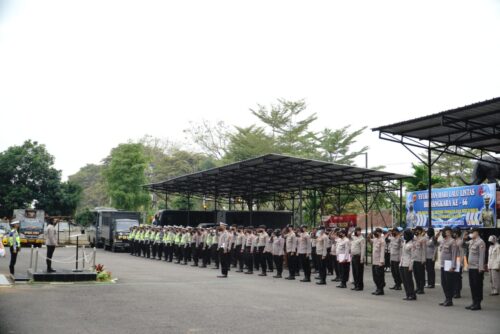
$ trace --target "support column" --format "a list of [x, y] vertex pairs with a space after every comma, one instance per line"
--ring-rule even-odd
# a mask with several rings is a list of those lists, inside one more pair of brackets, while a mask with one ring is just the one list
[[400, 226], [401, 228], [403, 219], [402, 220], [403, 212], [403, 192], [402, 190], [403, 186], [403, 182], [400, 178], [399, 183], [400, 200], [399, 203], [399, 228]]
[[187, 226], [190, 226], [190, 194], [188, 194], [187, 197]]
[[365, 245], [365, 265], [368, 265], [367, 257], [368, 251], [368, 204], [368, 183], [365, 183], [364, 205], [365, 217], [365, 236], [366, 240]]
[[165, 195], [165, 209], [168, 210], [168, 192], [166, 192]]
[[302, 184], [299, 191], [299, 209], [298, 207], [299, 213], [299, 226], [302, 226], [303, 224], [303, 201]]
[[429, 146], [428, 151], [428, 158], [427, 160], [428, 170], [428, 218], [427, 227], [432, 227], [432, 197], [432, 167], [431, 150]]

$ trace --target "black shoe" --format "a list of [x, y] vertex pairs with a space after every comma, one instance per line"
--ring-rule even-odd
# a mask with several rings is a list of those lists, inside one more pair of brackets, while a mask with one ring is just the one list
[[213, 267], [212, 269], [218, 270], [220, 268], [218, 267]]
[[227, 278], [227, 275], [220, 275], [218, 276], [216, 277], [218, 278]]
[[198, 267], [198, 265], [196, 264], [192, 264], [191, 267]]
[[470, 310], [474, 305], [475, 304], [471, 304], [471, 305], [465, 307], [465, 309], [466, 309]]
[[313, 278], [316, 280], [318, 280], [322, 278], [318, 276], [317, 276]]
[[244, 271], [241, 270], [237, 270], [234, 272], [240, 273]]
[[319, 281], [321, 282], [316, 282], [317, 285], [326, 285], [326, 282], [324, 281]]
[[354, 289], [356, 290], [354, 291], [363, 291], [363, 288], [359, 287], [358, 287]]
[[461, 294], [456, 294], [452, 297], [455, 299], [460, 299], [461, 298]]
[[472, 311], [481, 310], [481, 306], [477, 304], [478, 305], [474, 305], [469, 309]]
[[416, 290], [416, 294], [421, 295], [426, 293], [422, 290], [418, 290], [417, 292]]
[[447, 301], [445, 302], [444, 302], [442, 306], [448, 307], [453, 306], [453, 302], [451, 301]]
[[267, 276], [267, 274], [265, 273], [262, 273], [258, 274], [258, 276]]
[[300, 280], [300, 282], [311, 282], [311, 280], [309, 279], [303, 278], [305, 279]]
[[47, 273], [54, 273], [57, 271], [53, 269], [49, 269], [48, 268]]
[[293, 276], [289, 276], [284, 279], [291, 280], [295, 280], [295, 277]]
[[425, 288], [430, 289], [434, 289], [435, 287], [435, 285], [426, 285]]
[[356, 287], [354, 287], [349, 290], [356, 291], [357, 291], [358, 288]]
[[339, 288], [346, 288], [348, 287], [344, 284], [341, 284], [335, 287]]
[[203, 265], [198, 267], [202, 268], [207, 268], [207, 266], [205, 265]]
[[282, 275], [276, 275], [274, 276], [272, 277], [274, 278], [282, 278]]
[[253, 274], [253, 271], [248, 271], [246, 272], [244, 273], [246, 274]]
[[391, 287], [388, 289], [395, 290], [396, 290], [397, 286], [398, 285], [395, 285]]
[[332, 280], [335, 282], [340, 282], [341, 281], [340, 278], [337, 277]]
[[376, 296], [380, 295], [384, 295], [384, 292], [381, 290], [377, 290], [379, 291], [374, 291], [376, 292], [372, 294], [374, 295], [378, 295]]

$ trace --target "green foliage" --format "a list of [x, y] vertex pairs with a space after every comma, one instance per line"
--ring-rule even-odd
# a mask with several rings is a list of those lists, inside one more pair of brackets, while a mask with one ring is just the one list
[[369, 146], [365, 146], [358, 150], [354, 151], [352, 149], [352, 145], [356, 143], [357, 137], [362, 134], [366, 127], [350, 132], [349, 131], [350, 126], [346, 126], [342, 128], [334, 130], [326, 128], [317, 136], [317, 146], [319, 153], [319, 158], [326, 161], [349, 165], [353, 165], [356, 157], [367, 152]]
[[257, 156], [275, 152], [276, 150], [272, 137], [268, 136], [263, 128], [254, 125], [244, 128], [236, 127], [236, 133], [230, 135], [230, 141], [227, 152], [224, 158], [225, 162], [234, 162], [249, 159]]
[[150, 197], [147, 191], [144, 190], [143, 185], [147, 183], [147, 179], [145, 173], [147, 165], [147, 160], [143, 150], [143, 145], [136, 143], [121, 144], [112, 150], [108, 159], [108, 163], [103, 173], [111, 200], [112, 206], [119, 209], [130, 210], [137, 210], [147, 207]]
[[84, 210], [78, 213], [75, 217], [76, 223], [81, 226], [86, 227], [94, 223], [95, 218], [95, 214], [91, 212], [88, 208], [85, 208]]
[[[444, 187], [452, 187], [461, 186], [464, 184], [460, 179], [462, 176], [465, 180], [469, 180], [473, 169], [473, 161], [471, 159], [453, 155], [443, 154], [439, 158], [432, 166], [432, 173], [441, 177], [440, 185]], [[432, 153], [431, 157], [434, 161], [437, 157], [437, 153]], [[427, 160], [427, 154], [421, 155], [422, 159]], [[480, 154], [477, 150], [472, 152], [476, 154]], [[461, 153], [460, 148], [457, 153]]]
[[86, 208], [92, 208], [109, 205], [109, 196], [107, 193], [106, 185], [102, 174], [104, 169], [104, 165], [88, 164], [83, 167], [76, 173], [68, 177], [69, 182], [77, 184], [83, 189], [82, 198], [77, 209], [79, 211], [80, 211]]
[[[412, 164], [413, 172], [414, 177], [406, 181], [405, 180], [405, 184], [407, 191], [414, 191], [425, 190], [429, 188], [428, 177], [428, 168], [423, 164]], [[433, 174], [431, 181], [432, 187], [443, 187], [445, 183], [445, 179], [440, 176]]]
[[20, 146], [13, 146], [0, 153], [0, 216], [10, 216], [13, 209], [29, 207], [34, 201], [36, 208], [45, 210], [50, 215], [73, 215], [81, 197], [81, 188], [76, 184], [69, 182], [61, 183], [61, 173], [53, 167], [54, 159], [47, 151], [44, 145], [39, 144], [35, 141], [27, 140]]

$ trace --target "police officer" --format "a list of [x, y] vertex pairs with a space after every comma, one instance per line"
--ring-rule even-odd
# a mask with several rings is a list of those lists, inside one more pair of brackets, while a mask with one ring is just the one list
[[18, 253], [21, 251], [21, 243], [18, 231], [19, 227], [19, 221], [13, 221], [9, 224], [11, 225], [11, 230], [8, 235], [8, 244], [10, 248], [10, 252], [11, 256], [10, 261], [9, 268], [11, 275], [15, 275], [15, 267]]
[[327, 263], [326, 265], [327, 257], [327, 239], [329, 238], [325, 233], [325, 227], [321, 226], [318, 230], [318, 235], [316, 241], [316, 251], [318, 256], [319, 266], [319, 276], [315, 278], [320, 280], [315, 284], [322, 285], [326, 285], [326, 279]]
[[[389, 245], [390, 261], [391, 273], [393, 277], [394, 281], [394, 286], [390, 287], [390, 289], [397, 290], [401, 290], [402, 279], [400, 272], [400, 264], [402, 245], [403, 241], [402, 240], [398, 229], [394, 228], [391, 232], [391, 234], [389, 237], [390, 242]], [[410, 273], [413, 270], [409, 269]]]
[[500, 245], [496, 236], [490, 235], [488, 239], [489, 244], [488, 257], [488, 263], [487, 268], [490, 274], [491, 292], [491, 296], [499, 296], [500, 278]]
[[456, 282], [454, 273], [456, 266], [456, 259], [458, 251], [455, 241], [452, 237], [452, 233], [451, 228], [446, 227], [438, 233], [438, 237], [442, 232], [443, 238], [440, 242], [439, 247], [440, 255], [441, 277], [441, 283], [445, 296], [445, 300], [439, 305], [448, 307], [453, 305], [452, 299]]
[[413, 266], [414, 264], [413, 272], [415, 277], [416, 289], [416, 294], [424, 294], [425, 280], [425, 271], [426, 253], [427, 241], [425, 237], [425, 232], [421, 226], [417, 226], [415, 229], [415, 235], [414, 239], [415, 243], [415, 250], [414, 259]]
[[437, 252], [437, 244], [438, 244], [434, 229], [431, 227], [427, 229], [426, 235], [427, 233], [426, 240], [426, 260], [425, 267], [427, 274], [427, 284], [426, 288], [435, 288], [435, 263]]
[[376, 228], [370, 241], [372, 244], [372, 272], [373, 280], [376, 286], [376, 291], [372, 292], [373, 295], [384, 295], [383, 289], [385, 285], [384, 269], [385, 263], [385, 242], [380, 228]]
[[135, 249], [135, 235], [137, 231], [136, 226], [134, 226], [130, 228], [130, 232], [128, 237], [128, 241], [129, 247], [130, 255], [134, 255]]
[[304, 274], [304, 278], [300, 282], [310, 282], [311, 270], [310, 261], [311, 251], [311, 239], [309, 234], [307, 231], [305, 226], [301, 226], [300, 229], [297, 241], [297, 248], [298, 260], [301, 264]]
[[258, 260], [260, 264], [261, 272], [258, 276], [267, 276], [267, 261], [264, 252], [267, 241], [269, 237], [266, 231], [266, 227], [265, 225], [261, 225], [260, 227], [259, 225], [257, 250], [258, 254]]
[[454, 272], [455, 278], [454, 299], [458, 299], [461, 298], [462, 282], [462, 277], [464, 262], [464, 254], [467, 249], [468, 251], [468, 238], [462, 236], [462, 232], [459, 227], [455, 227], [452, 231], [452, 237], [455, 241], [456, 246], [457, 250], [457, 257], [459, 261], [459, 266], [458, 271]]
[[272, 243], [273, 245], [271, 238], [273, 234], [273, 233], [272, 229], [268, 229], [267, 232], [268, 237], [264, 251], [264, 255], [266, 259], [268, 270], [268, 272], [273, 272], [274, 270], [274, 265], [272, 251]]
[[[403, 235], [404, 239], [404, 243], [401, 250], [400, 255], [399, 268], [400, 272], [400, 276], [402, 280], [406, 295], [406, 296], [403, 300], [413, 301], [417, 299], [412, 274], [414, 258], [416, 249], [414, 239], [414, 235], [412, 231], [408, 229], [404, 231]], [[394, 241], [392, 239], [391, 243]]]
[[289, 275], [286, 279], [289, 280], [295, 280], [295, 275], [297, 271], [297, 257], [296, 253], [297, 245], [297, 238], [293, 228], [289, 226], [287, 229], [287, 233], [285, 237], [285, 244], [286, 248], [288, 265]]
[[219, 278], [227, 278], [229, 268], [230, 264], [230, 248], [232, 236], [227, 230], [227, 224], [223, 223], [220, 223], [219, 232], [220, 232], [218, 244], [218, 249], [220, 260], [221, 271], [221, 275], [217, 276]]
[[155, 259], [158, 251], [157, 237], [159, 236], [159, 231], [157, 227], [153, 227], [150, 234], [150, 241], [152, 253], [152, 259]]
[[275, 264], [277, 273], [276, 274], [273, 278], [282, 278], [283, 265], [284, 249], [285, 241], [281, 235], [281, 231], [278, 229], [276, 229], [273, 234], [271, 238], [273, 259]]
[[473, 303], [465, 308], [473, 311], [477, 310], [481, 310], [481, 302], [483, 298], [483, 283], [485, 266], [485, 252], [486, 248], [485, 243], [479, 236], [479, 229], [475, 227], [472, 231], [471, 238], [469, 242], [469, 259], [468, 257], [469, 264], [468, 268], [469, 280]]
[[351, 237], [351, 248], [350, 250], [352, 258], [351, 262], [353, 274], [354, 286], [351, 290], [360, 291], [364, 290], [364, 283], [363, 279], [364, 269], [364, 260], [366, 248], [366, 242], [361, 232], [361, 228], [356, 226], [354, 233]]
[[253, 233], [253, 228], [254, 227], [250, 226], [246, 229], [245, 233], [244, 256], [246, 264], [247, 270], [244, 274], [253, 274], [253, 257], [254, 247], [255, 241], [254, 243], [255, 236]]
[[218, 246], [219, 238], [219, 230], [217, 229], [213, 229], [212, 232], [212, 238], [211, 253], [212, 259], [214, 262], [215, 267], [211, 268], [214, 269], [219, 269], [219, 265], [220, 261], [218, 249], [219, 249], [219, 244]]
[[349, 280], [350, 258], [350, 242], [346, 235], [346, 233], [344, 230], [340, 230], [338, 233], [339, 238], [336, 244], [336, 248], [337, 260], [339, 268], [340, 278], [340, 283], [336, 288], [347, 288], [347, 281]]

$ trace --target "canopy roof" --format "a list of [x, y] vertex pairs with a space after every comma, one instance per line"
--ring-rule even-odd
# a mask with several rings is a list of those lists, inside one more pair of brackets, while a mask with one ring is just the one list
[[[426, 148], [430, 145], [434, 148], [446, 148], [452, 146], [463, 148], [474, 149], [496, 153], [500, 153], [500, 97], [423, 117], [372, 129], [380, 132], [380, 138], [405, 144]], [[429, 141], [429, 144], [407, 141], [407, 138], [422, 141]]]
[[266, 155], [199, 172], [174, 178], [145, 186], [151, 191], [163, 193], [173, 193], [203, 196], [246, 197], [256, 198], [277, 193], [291, 193], [301, 190], [314, 190], [327, 189], [339, 186], [362, 184], [387, 181], [402, 180], [410, 176], [343, 165], [322, 161], [307, 159], [275, 154]]

